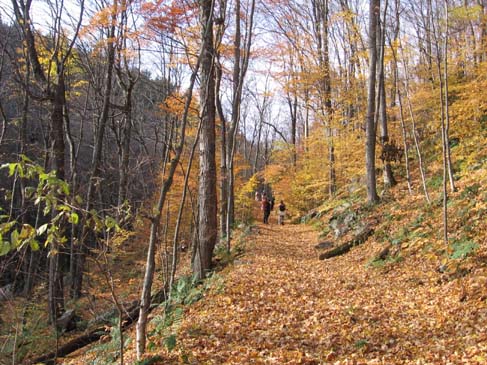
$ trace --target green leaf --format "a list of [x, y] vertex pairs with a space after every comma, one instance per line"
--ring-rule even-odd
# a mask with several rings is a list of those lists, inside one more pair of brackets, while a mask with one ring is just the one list
[[9, 177], [13, 176], [18, 165], [18, 163], [12, 163], [5, 165], [8, 166], [9, 170]]
[[31, 162], [33, 161], [24, 154], [21, 154], [20, 156], [23, 162], [29, 163], [33, 163]]
[[39, 242], [37, 240], [33, 239], [29, 241], [30, 246], [33, 251], [38, 251], [40, 246]]
[[16, 223], [16, 221], [10, 221], [12, 222], [8, 222], [0, 224], [0, 233], [8, 233], [13, 227]]
[[0, 241], [0, 256], [3, 256], [9, 253], [10, 251], [10, 245], [8, 241]]
[[164, 344], [169, 352], [175, 349], [176, 345], [176, 336], [175, 334], [171, 334], [171, 335], [165, 338], [164, 340]]
[[106, 216], [105, 219], [105, 225], [107, 229], [117, 228], [117, 223], [115, 219], [109, 216]]
[[17, 230], [13, 230], [11, 234], [11, 248], [14, 248], [19, 246], [20, 245], [19, 240], [19, 232]]
[[66, 196], [69, 196], [69, 186], [66, 182], [61, 180], [60, 182], [62, 191]]
[[79, 217], [77, 213], [73, 212], [71, 212], [71, 213], [68, 220], [70, 224], [71, 223], [77, 225], [79, 222]]

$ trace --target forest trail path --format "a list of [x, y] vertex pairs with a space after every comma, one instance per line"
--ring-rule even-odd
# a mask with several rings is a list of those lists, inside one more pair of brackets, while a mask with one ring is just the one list
[[270, 225], [258, 224], [257, 233], [247, 237], [245, 254], [219, 274], [225, 280], [222, 288], [210, 290], [203, 299], [190, 307], [184, 317], [177, 335], [179, 349], [162, 355], [166, 363], [182, 363], [181, 353], [185, 353], [189, 364], [408, 364], [413, 362], [423, 364], [445, 364], [452, 359], [453, 363], [485, 353], [486, 338], [482, 342], [483, 350], [479, 350], [479, 335], [486, 336], [485, 327], [480, 334], [475, 331], [479, 323], [486, 323], [486, 311], [471, 310], [458, 300], [461, 290], [455, 283], [446, 288], [436, 284], [438, 277], [427, 273], [431, 270], [415, 262], [389, 270], [369, 268], [367, 263], [371, 255], [371, 244], [366, 244], [355, 248], [346, 255], [323, 261], [318, 260], [318, 253], [314, 246], [318, 241], [317, 233], [309, 225], [276, 225], [274, 216]]

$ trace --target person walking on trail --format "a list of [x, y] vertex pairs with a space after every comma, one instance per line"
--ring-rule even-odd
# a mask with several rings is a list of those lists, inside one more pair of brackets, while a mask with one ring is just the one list
[[273, 211], [275, 203], [275, 197], [271, 197], [270, 202], [270, 210]]
[[285, 217], [286, 207], [283, 201], [282, 199], [278, 207], [278, 224], [280, 225], [284, 225], [284, 221]]
[[269, 222], [269, 216], [271, 211], [270, 206], [271, 208], [270, 202], [265, 194], [264, 195], [262, 198], [262, 201], [261, 208], [263, 212], [263, 222], [264, 224], [268, 224]]

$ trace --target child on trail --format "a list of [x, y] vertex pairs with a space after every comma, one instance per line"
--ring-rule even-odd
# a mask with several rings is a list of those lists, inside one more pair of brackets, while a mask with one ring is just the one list
[[270, 201], [268, 200], [266, 195], [264, 193], [264, 196], [262, 198], [262, 203], [261, 208], [263, 212], [263, 222], [264, 224], [268, 224], [269, 222], [269, 216], [271, 211], [270, 207], [271, 207]]
[[284, 200], [281, 200], [278, 209], [278, 224], [280, 225], [284, 225], [284, 223], [286, 207], [283, 201]]

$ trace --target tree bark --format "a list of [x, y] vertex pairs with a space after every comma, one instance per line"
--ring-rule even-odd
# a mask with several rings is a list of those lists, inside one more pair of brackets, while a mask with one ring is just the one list
[[379, 199], [376, 188], [375, 155], [376, 136], [375, 119], [376, 72], [377, 58], [377, 49], [376, 45], [377, 33], [377, 21], [380, 10], [380, 0], [370, 0], [369, 15], [369, 73], [368, 96], [366, 127], [366, 175], [367, 197], [369, 203], [377, 203]]
[[199, 241], [192, 267], [194, 275], [199, 279], [203, 279], [211, 268], [213, 252], [217, 239], [217, 205], [216, 182], [215, 139], [215, 81], [213, 31], [213, 2], [209, 0], [199, 0], [200, 22], [202, 26], [202, 47], [200, 97], [200, 116], [202, 120], [201, 134], [199, 143], [200, 159], [199, 188]]

